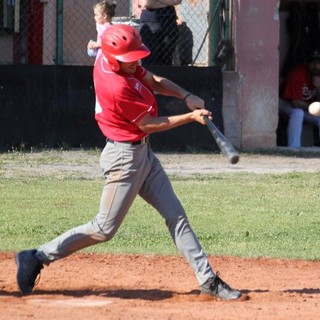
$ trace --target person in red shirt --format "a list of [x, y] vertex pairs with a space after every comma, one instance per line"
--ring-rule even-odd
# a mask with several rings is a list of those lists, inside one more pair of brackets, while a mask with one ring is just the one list
[[[111, 26], [102, 34], [102, 54], [97, 58], [93, 73], [96, 98], [96, 119], [100, 128], [106, 139], [106, 145], [100, 156], [100, 164], [105, 176], [105, 185], [102, 192], [99, 210], [94, 220], [81, 226], [72, 229], [36, 249], [20, 251], [16, 256], [18, 286], [22, 294], [27, 294], [32, 292], [36, 279], [43, 266], [65, 257], [79, 250], [95, 244], [111, 240], [116, 233], [134, 200], [138, 194], [160, 213], [176, 246], [184, 256], [194, 271], [202, 292], [222, 300], [238, 299], [243, 296], [240, 291], [233, 289], [214, 272], [200, 244], [189, 223], [184, 209], [176, 195], [165, 171], [150, 147], [148, 140], [150, 134], [174, 128], [195, 121], [205, 126], [205, 116], [211, 118], [211, 112], [204, 108], [204, 101], [167, 79], [153, 74], [139, 65], [139, 60], [149, 55], [150, 51], [142, 42], [139, 33], [131, 26], [119, 24]], [[186, 113], [172, 116], [157, 116], [158, 108], [154, 92], [184, 100], [190, 111]]]
[[288, 147], [295, 148], [301, 148], [301, 137], [303, 122], [309, 122], [316, 126], [320, 131], [320, 117], [311, 115], [308, 111], [308, 108], [311, 103], [315, 101], [320, 101], [320, 52], [315, 51], [311, 56], [307, 63], [298, 65], [291, 70], [287, 75], [280, 87], [279, 112], [280, 117], [283, 117], [288, 120], [287, 137], [288, 135]]

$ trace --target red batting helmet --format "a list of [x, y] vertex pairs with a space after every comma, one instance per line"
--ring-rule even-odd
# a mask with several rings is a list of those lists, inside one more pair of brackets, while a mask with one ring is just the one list
[[109, 63], [114, 71], [118, 71], [120, 67], [118, 61], [125, 62], [131, 62], [139, 60], [149, 55], [150, 53], [149, 49], [143, 44], [140, 36], [137, 30], [133, 27], [128, 25], [122, 24], [117, 24], [111, 26], [106, 29], [102, 36], [101, 42], [102, 42], [101, 46], [103, 55], [107, 58]]

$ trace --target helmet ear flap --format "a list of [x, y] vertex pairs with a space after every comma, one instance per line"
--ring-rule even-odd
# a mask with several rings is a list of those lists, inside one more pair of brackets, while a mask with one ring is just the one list
[[109, 66], [110, 65], [112, 70], [116, 72], [119, 71], [120, 67], [118, 60], [115, 59], [112, 55], [108, 54], [107, 53], [106, 57], [108, 61]]
[[119, 62], [117, 60], [113, 60], [115, 61], [114, 65], [113, 63], [111, 67], [112, 69], [112, 70], [116, 72], [119, 71], [120, 67]]

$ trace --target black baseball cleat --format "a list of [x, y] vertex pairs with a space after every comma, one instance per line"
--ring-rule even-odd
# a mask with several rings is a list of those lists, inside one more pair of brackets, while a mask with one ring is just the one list
[[43, 264], [35, 257], [36, 250], [26, 250], [18, 253], [15, 259], [17, 267], [17, 281], [21, 294], [28, 294], [32, 293], [33, 288], [35, 284], [37, 278], [40, 273], [41, 269], [43, 268]]
[[208, 279], [201, 287], [201, 292], [204, 294], [210, 295], [217, 298], [221, 300], [233, 300], [241, 298], [242, 294], [240, 291], [233, 289], [226, 283], [217, 275], [216, 276]]

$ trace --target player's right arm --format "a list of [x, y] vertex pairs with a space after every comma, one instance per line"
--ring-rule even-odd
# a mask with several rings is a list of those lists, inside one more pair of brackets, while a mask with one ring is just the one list
[[153, 117], [148, 113], [141, 119], [136, 123], [140, 130], [148, 134], [157, 132], [166, 131], [179, 126], [195, 121], [205, 125], [206, 123], [203, 116], [208, 116], [211, 120], [211, 111], [204, 109], [196, 109], [194, 111], [179, 115], [157, 117]]
[[175, 98], [182, 99], [188, 95], [188, 97], [185, 101], [191, 112], [179, 115], [169, 116], [153, 117], [148, 113], [136, 123], [140, 130], [148, 134], [156, 132], [165, 131], [195, 121], [205, 125], [204, 115], [212, 119], [211, 112], [204, 108], [204, 101], [198, 96], [191, 94], [187, 91], [178, 85], [166, 78], [155, 75], [148, 70], [142, 80], [144, 84], [145, 84], [155, 92], [163, 95], [177, 97]]

